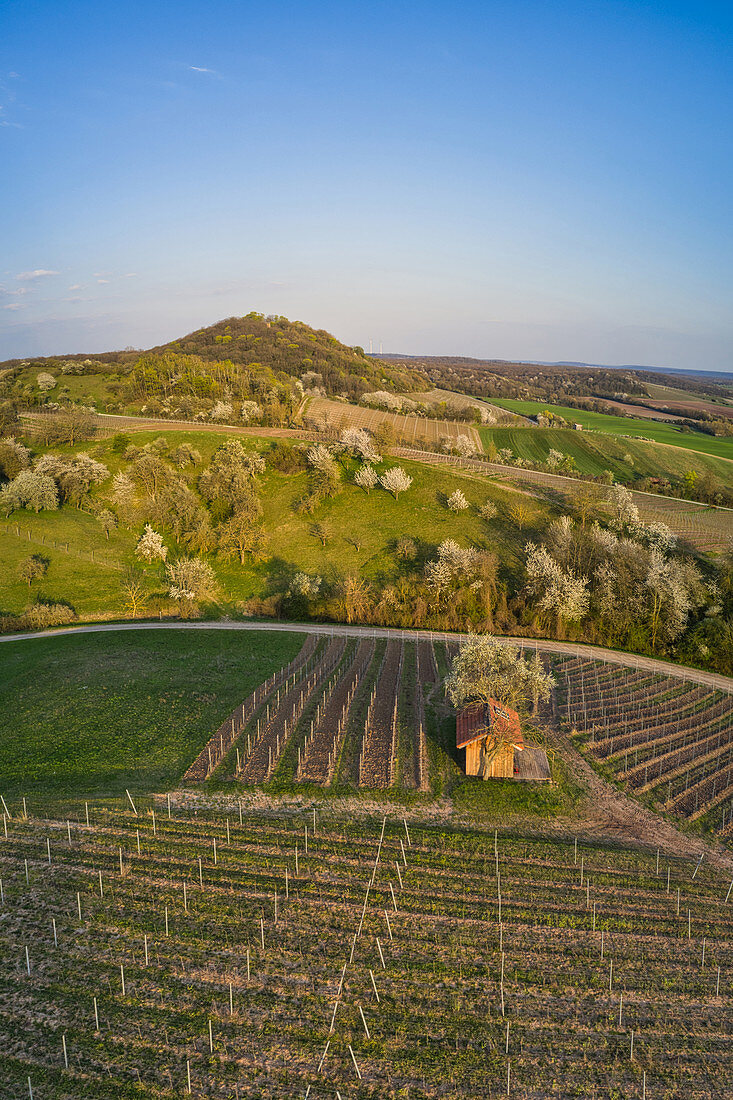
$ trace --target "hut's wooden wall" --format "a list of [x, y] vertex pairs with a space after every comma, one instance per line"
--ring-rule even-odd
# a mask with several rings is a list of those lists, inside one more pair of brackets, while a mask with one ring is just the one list
[[[511, 778], [514, 774], [514, 747], [503, 745], [492, 761], [488, 778]], [[480, 739], [470, 743], [466, 747], [466, 774], [470, 776], [478, 776], [480, 772], [482, 749]]]

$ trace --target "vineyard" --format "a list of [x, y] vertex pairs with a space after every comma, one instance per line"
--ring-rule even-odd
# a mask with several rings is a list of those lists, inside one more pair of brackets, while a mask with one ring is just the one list
[[214, 775], [253, 785], [270, 781], [279, 787], [308, 782], [322, 787], [352, 785], [376, 789], [430, 790], [430, 767], [427, 734], [426, 695], [430, 697], [438, 685], [438, 667], [433, 643], [427, 639], [412, 641], [308, 636], [300, 652], [289, 665], [263, 683], [220, 727], [184, 774], [183, 783], [200, 782]]
[[703, 816], [714, 829], [726, 837], [733, 836], [733, 695], [674, 677], [667, 677], [623, 666], [574, 658], [557, 661], [554, 667], [560, 681], [560, 714], [570, 728], [583, 738], [584, 750], [631, 793], [645, 798], [656, 807], [693, 822]]
[[114, 810], [88, 804], [71, 820], [47, 820], [11, 803], [0, 839], [0, 1071], [6, 1100], [118, 1100], [129, 1097], [170, 1098], [394, 1097], [650, 1098], [723, 1099], [733, 1092], [731, 985], [733, 915], [728, 884], [707, 867], [634, 849], [439, 827], [398, 820], [328, 816], [314, 810], [257, 814], [233, 798], [215, 808], [188, 794]]
[[641, 518], [647, 523], [663, 522], [678, 536], [704, 552], [716, 553], [730, 550], [733, 546], [733, 516], [729, 509], [705, 508], [692, 502], [666, 497], [654, 498], [648, 495], [635, 494], [635, 501], [639, 507]]
[[382, 425], [388, 425], [393, 431], [397, 442], [407, 446], [422, 443], [438, 446], [444, 438], [454, 444], [461, 435], [470, 439], [477, 453], [483, 453], [483, 445], [479, 433], [475, 427], [461, 421], [438, 420], [407, 413], [394, 413], [343, 403], [326, 398], [317, 397], [309, 399], [304, 420], [326, 428], [340, 430], [347, 427], [363, 428], [373, 432]]

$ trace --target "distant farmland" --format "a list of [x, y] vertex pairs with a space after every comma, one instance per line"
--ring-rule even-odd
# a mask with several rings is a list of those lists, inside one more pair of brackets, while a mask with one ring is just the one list
[[435, 420], [409, 414], [396, 414], [318, 397], [309, 401], [304, 418], [334, 429], [349, 427], [360, 427], [373, 431], [382, 424], [389, 424], [394, 431], [396, 440], [406, 444], [425, 443], [431, 446], [439, 445], [445, 437], [454, 442], [462, 435], [470, 439], [479, 453], [483, 452], [481, 438], [476, 428], [462, 422]]
[[713, 437], [697, 431], [682, 431], [674, 422], [661, 422], [627, 416], [619, 417], [538, 401], [497, 398], [494, 403], [509, 410], [528, 416], [533, 416], [547, 409], [559, 414], [570, 423], [580, 423], [584, 429], [627, 437], [639, 437], [681, 448], [723, 458], [733, 459], [733, 439]]
[[479, 429], [486, 448], [492, 441], [497, 449], [509, 448], [519, 457], [531, 463], [546, 463], [551, 448], [572, 456], [579, 472], [595, 476], [602, 476], [606, 470], [612, 472], [615, 479], [625, 481], [639, 477], [661, 476], [681, 481], [689, 470], [694, 470], [698, 477], [710, 475], [727, 488], [733, 481], [733, 464], [727, 459], [678, 447], [662, 447], [657, 442], [636, 438], [624, 438], [601, 432], [551, 428], [512, 428], [487, 426]]

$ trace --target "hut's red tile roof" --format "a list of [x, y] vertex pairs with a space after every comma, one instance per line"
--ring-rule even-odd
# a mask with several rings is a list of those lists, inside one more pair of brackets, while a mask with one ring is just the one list
[[523, 738], [519, 716], [513, 709], [491, 698], [487, 704], [475, 703], [461, 710], [457, 716], [456, 739], [457, 748], [463, 748], [468, 744], [493, 732], [507, 738], [516, 747], [523, 748]]
[[474, 740], [484, 736], [488, 733], [487, 726], [486, 708], [484, 704], [476, 703], [462, 710], [457, 714], [456, 743], [458, 749], [462, 748]]

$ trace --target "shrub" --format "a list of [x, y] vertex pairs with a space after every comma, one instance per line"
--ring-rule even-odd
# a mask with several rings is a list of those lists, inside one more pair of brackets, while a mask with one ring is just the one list
[[468, 507], [468, 502], [460, 489], [456, 489], [447, 499], [447, 505], [450, 510], [456, 513], [466, 510]]
[[59, 504], [57, 485], [53, 478], [30, 469], [22, 469], [15, 479], [3, 486], [0, 496], [0, 500], [7, 510], [11, 511], [17, 508], [24, 508], [33, 510], [37, 513], [45, 509], [57, 509]]

